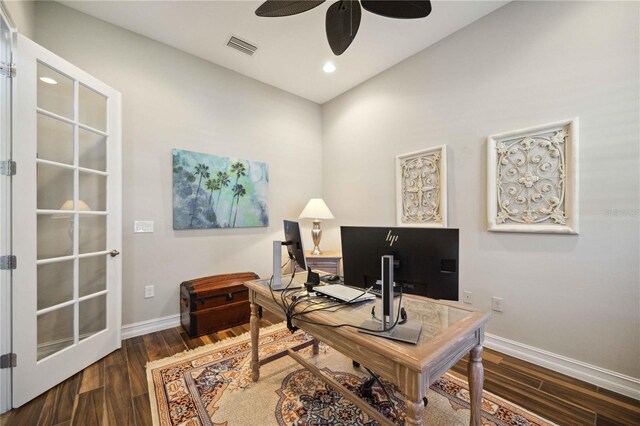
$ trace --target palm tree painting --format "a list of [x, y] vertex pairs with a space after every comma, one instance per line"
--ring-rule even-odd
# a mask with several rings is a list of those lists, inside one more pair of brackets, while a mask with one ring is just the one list
[[242, 188], [242, 185], [239, 186], [239, 182], [240, 178], [246, 176], [246, 170], [245, 166], [242, 161], [235, 162], [237, 163], [232, 164], [230, 170], [231, 174], [236, 176], [235, 183], [232, 189], [233, 196], [231, 206], [229, 213], [229, 223], [231, 223], [231, 217], [233, 213], [233, 202], [237, 200], [239, 197], [240, 188]]
[[226, 172], [218, 171], [216, 177], [217, 175], [216, 180], [218, 184], [218, 196], [216, 200], [216, 207], [219, 205], [220, 199], [222, 192], [223, 188], [228, 187], [229, 183], [230, 183], [229, 176]]
[[173, 228], [177, 230], [192, 229], [256, 227], [268, 227], [268, 185], [269, 179], [268, 164], [260, 162], [212, 155], [203, 153], [173, 149]]
[[196, 193], [194, 197], [193, 208], [191, 215], [190, 227], [192, 226], [197, 206], [197, 201], [199, 192], [201, 187], [201, 183], [203, 178], [207, 179], [210, 175], [209, 171], [209, 166], [201, 163], [195, 166], [195, 171], [194, 175], [199, 177], [198, 184], [196, 188]]

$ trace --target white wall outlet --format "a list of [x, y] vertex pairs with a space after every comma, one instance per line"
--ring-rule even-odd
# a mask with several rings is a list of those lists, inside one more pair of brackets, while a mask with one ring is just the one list
[[464, 291], [463, 294], [463, 302], [469, 304], [473, 304], [473, 295], [471, 291]]
[[494, 311], [503, 312], [504, 307], [504, 303], [503, 298], [496, 297], [492, 297], [492, 310]]
[[154, 231], [154, 221], [134, 221], [134, 233], [153, 233]]
[[147, 285], [149, 286], [145, 286], [145, 298], [150, 298], [154, 297], [154, 286], [152, 285]]

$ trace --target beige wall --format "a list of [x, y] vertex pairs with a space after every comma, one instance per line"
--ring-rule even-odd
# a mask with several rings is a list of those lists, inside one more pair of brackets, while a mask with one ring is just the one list
[[[250, 270], [265, 276], [271, 272], [271, 240], [282, 239], [282, 218], [296, 218], [308, 199], [321, 194], [321, 174], [309, 172], [309, 158], [321, 159], [321, 109], [318, 105], [194, 57], [172, 48], [52, 2], [40, 2], [36, 9], [37, 26], [35, 41], [123, 93], [123, 323], [128, 324], [178, 313], [178, 287], [181, 281], [211, 274]], [[266, 228], [173, 231], [172, 226], [172, 148], [176, 148], [266, 162], [270, 172], [269, 206], [270, 226]], [[133, 234], [133, 220], [155, 220], [154, 234]], [[155, 298], [144, 299], [144, 285], [155, 284]]]
[[3, 0], [2, 3], [3, 3], [11, 18], [13, 24], [18, 31], [29, 38], [33, 39], [35, 36], [35, 16], [36, 2], [32, 1], [7, 1]]
[[[338, 225], [395, 225], [394, 156], [441, 144], [449, 145], [449, 225], [460, 229], [460, 291], [472, 290], [476, 308], [489, 310], [492, 295], [504, 298], [504, 313], [495, 313], [487, 332], [640, 379], [640, 360], [639, 177], [639, 3], [555, 2], [513, 2], [323, 106], [323, 196], [338, 219], [325, 225], [324, 248], [339, 248]], [[489, 233], [486, 229], [486, 136], [576, 116], [580, 116], [580, 236]]]

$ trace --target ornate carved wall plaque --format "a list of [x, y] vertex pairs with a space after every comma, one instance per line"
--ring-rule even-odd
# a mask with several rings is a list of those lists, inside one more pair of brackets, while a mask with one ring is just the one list
[[578, 118], [488, 137], [488, 231], [578, 234]]
[[397, 226], [447, 227], [447, 197], [446, 190], [447, 186], [446, 175], [446, 146], [442, 145], [424, 150], [397, 156], [396, 160]]

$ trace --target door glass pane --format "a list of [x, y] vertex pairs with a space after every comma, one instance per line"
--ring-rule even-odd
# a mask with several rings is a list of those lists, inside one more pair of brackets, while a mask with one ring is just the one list
[[79, 177], [79, 198], [86, 204], [85, 208], [89, 208], [90, 211], [106, 211], [106, 177], [104, 176], [91, 173], [80, 172]]
[[37, 308], [38, 310], [71, 300], [73, 296], [73, 269], [74, 264], [73, 260], [67, 261], [38, 265], [37, 270]]
[[102, 171], [106, 171], [106, 137], [93, 132], [81, 129], [79, 131], [79, 166], [82, 167]]
[[66, 347], [70, 346], [74, 343], [73, 334], [74, 330], [73, 325], [73, 318], [74, 304], [38, 316], [37, 321], [37, 359], [40, 360]]
[[106, 295], [102, 295], [83, 301], [81, 301], [79, 305], [79, 333], [80, 341], [106, 328]]
[[37, 215], [37, 260], [42, 259], [72, 255], [73, 227], [73, 216], [53, 215]]
[[42, 63], [38, 63], [37, 68], [37, 105], [38, 107], [66, 118], [73, 119], [73, 80], [67, 77]]
[[79, 119], [80, 123], [102, 131], [106, 131], [107, 103], [107, 98], [81, 84], [79, 86]]
[[82, 297], [106, 289], [106, 256], [101, 255], [85, 258], [81, 258], [79, 261], [79, 296]]
[[79, 244], [80, 253], [88, 253], [102, 251], [106, 250], [106, 216], [86, 215], [80, 215]]
[[[46, 209], [56, 210], [60, 209], [67, 210], [72, 210], [74, 170], [43, 164], [37, 164], [37, 209]], [[70, 200], [70, 203], [65, 203]]]
[[37, 126], [37, 158], [68, 164], [73, 164], [73, 127], [72, 125], [38, 113]]

